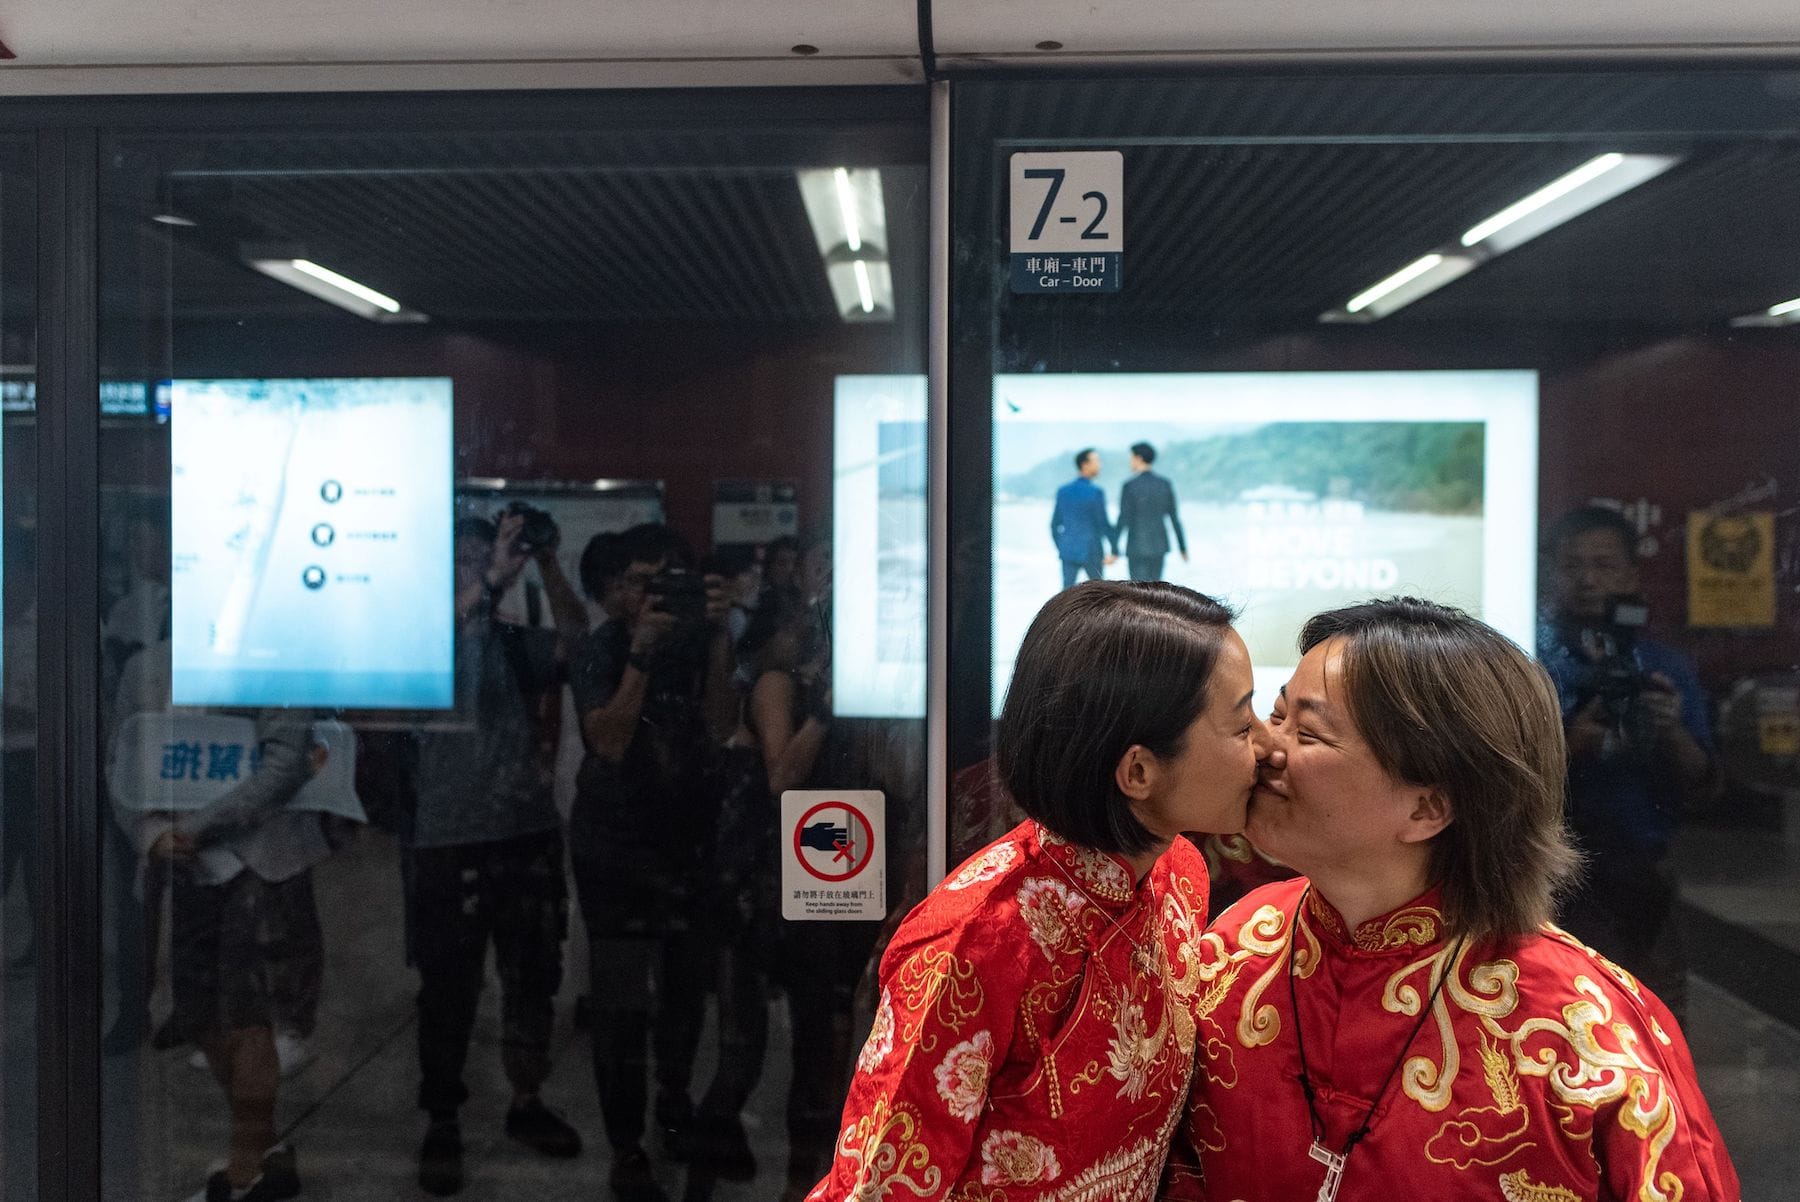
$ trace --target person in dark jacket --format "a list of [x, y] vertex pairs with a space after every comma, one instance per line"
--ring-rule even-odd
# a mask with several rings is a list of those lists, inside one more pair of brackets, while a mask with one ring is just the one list
[[1118, 520], [1114, 541], [1115, 547], [1123, 549], [1128, 561], [1130, 578], [1134, 580], [1162, 580], [1165, 559], [1170, 547], [1166, 523], [1172, 527], [1183, 563], [1188, 562], [1188, 551], [1172, 483], [1152, 470], [1156, 455], [1155, 447], [1145, 441], [1132, 445], [1130, 464], [1134, 475], [1122, 488]]
[[1103, 579], [1103, 568], [1116, 562], [1116, 540], [1114, 529], [1107, 516], [1104, 491], [1093, 482], [1101, 467], [1099, 453], [1092, 448], [1086, 448], [1074, 455], [1079, 476], [1058, 490], [1050, 525], [1051, 534], [1062, 563], [1064, 588], [1073, 587], [1082, 571], [1091, 580]]

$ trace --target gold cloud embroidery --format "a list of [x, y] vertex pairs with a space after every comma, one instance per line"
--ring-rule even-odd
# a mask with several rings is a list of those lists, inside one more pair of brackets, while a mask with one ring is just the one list
[[985, 1002], [983, 989], [972, 964], [943, 949], [927, 946], [912, 954], [897, 971], [892, 988], [899, 991], [901, 1018], [898, 1025], [898, 1043], [905, 1048], [908, 1061], [915, 1052], [934, 1053], [939, 1045], [937, 1035], [927, 1029], [929, 1018], [951, 1033], [960, 1035], [964, 1025], [979, 1014]]
[[1505, 1202], [1584, 1202], [1580, 1195], [1563, 1187], [1539, 1184], [1531, 1181], [1525, 1169], [1499, 1176], [1501, 1192]]
[[917, 1140], [917, 1118], [909, 1107], [892, 1108], [888, 1099], [880, 1098], [866, 1114], [844, 1132], [837, 1151], [855, 1165], [857, 1170], [847, 1202], [885, 1202], [904, 1191], [917, 1199], [935, 1196], [942, 1183], [942, 1170], [930, 1163], [929, 1147]]

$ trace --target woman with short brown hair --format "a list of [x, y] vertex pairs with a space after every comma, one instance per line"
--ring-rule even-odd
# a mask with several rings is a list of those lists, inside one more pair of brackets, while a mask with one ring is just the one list
[[1150, 1202], [1186, 1098], [1202, 994], [1195, 974], [1208, 887], [1203, 861], [1181, 831], [1238, 830], [1255, 776], [1263, 728], [1251, 711], [1252, 663], [1225, 607], [1190, 590], [1163, 583], [1090, 582], [1060, 593], [1040, 611], [1023, 642], [995, 736], [1000, 781], [1029, 819], [956, 870], [902, 922], [882, 959], [880, 1006], [853, 1078], [831, 1173], [810, 1194], [811, 1202], [909, 1198], [1004, 1202], [1061, 1198]]
[[1548, 922], [1578, 863], [1563, 830], [1564, 745], [1557, 697], [1544, 671], [1499, 633], [1458, 610], [1403, 597], [1319, 614], [1302, 632], [1302, 659], [1270, 717], [1270, 751], [1249, 809], [1246, 834], [1260, 850], [1304, 874], [1251, 892], [1212, 924], [1200, 970], [1210, 1004], [1202, 1022], [1203, 1054], [1169, 1185], [1169, 1198], [1383, 1202], [1399, 1193], [1419, 1198], [1559, 1202], [1601, 1198], [1737, 1202], [1738, 1180], [1696, 1080], [1690, 1053], [1668, 1009], [1631, 977]]

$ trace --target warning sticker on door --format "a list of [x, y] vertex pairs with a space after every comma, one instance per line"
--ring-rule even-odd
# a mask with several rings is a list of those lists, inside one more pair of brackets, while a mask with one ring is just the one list
[[879, 920], [886, 916], [885, 876], [886, 860], [885, 796], [879, 791], [794, 790], [784, 793], [781, 800], [782, 915], [792, 921]]

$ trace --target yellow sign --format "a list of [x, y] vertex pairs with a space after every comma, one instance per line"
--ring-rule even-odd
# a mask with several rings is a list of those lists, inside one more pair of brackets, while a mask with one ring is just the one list
[[1764, 714], [1759, 716], [1759, 745], [1762, 753], [1771, 756], [1789, 756], [1800, 755], [1800, 715], [1791, 714]]
[[1695, 627], [1763, 628], [1775, 625], [1774, 516], [1772, 512], [1753, 512], [1723, 516], [1697, 512], [1689, 515], [1687, 556], [1689, 591], [1689, 625]]

